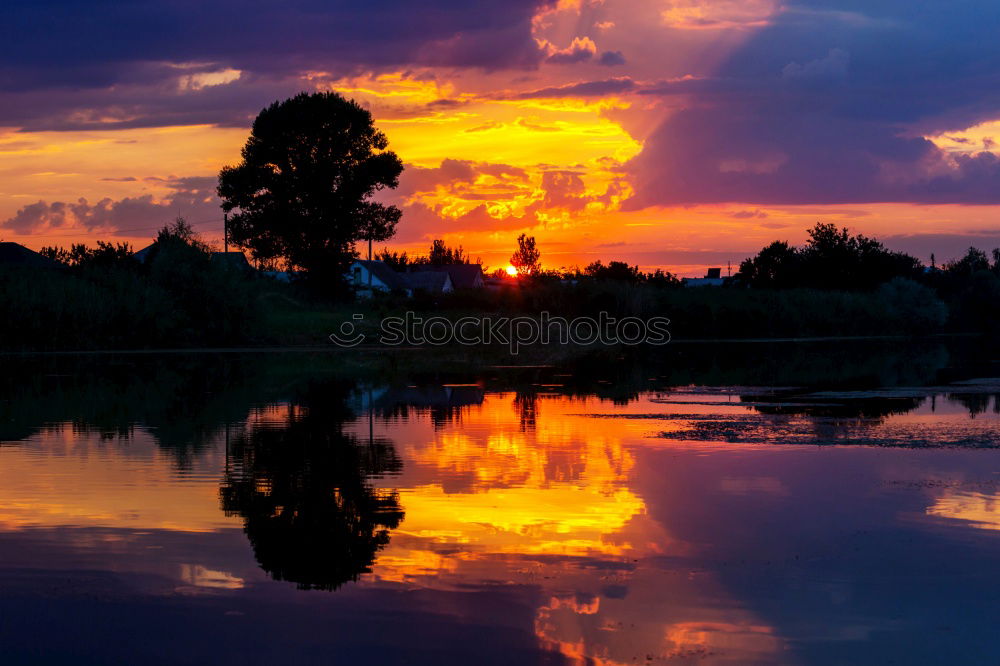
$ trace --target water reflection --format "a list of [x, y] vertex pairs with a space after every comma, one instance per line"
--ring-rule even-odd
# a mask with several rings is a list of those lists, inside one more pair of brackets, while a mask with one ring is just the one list
[[286, 415], [281, 421], [252, 423], [228, 442], [226, 474], [219, 494], [226, 514], [240, 516], [259, 565], [275, 579], [295, 582], [300, 589], [334, 589], [371, 571], [377, 553], [389, 542], [389, 531], [399, 525], [404, 516], [397, 493], [372, 487], [370, 479], [398, 472], [402, 465], [390, 441], [369, 439], [366, 443], [343, 431], [345, 421], [353, 416], [347, 406], [350, 385], [332, 382], [311, 385], [285, 408]]
[[[738, 363], [729, 352], [684, 350], [664, 359], [589, 359], [547, 367], [421, 367], [407, 371], [349, 367], [349, 357], [119, 359], [105, 368], [63, 359], [17, 381], [0, 379], [3, 446], [0, 450], [0, 595], [0, 641], [13, 655], [37, 654], [38, 632], [25, 618], [42, 618], [55, 636], [46, 647], [73, 661], [84, 648], [110, 662], [140, 663], [167, 649], [180, 660], [237, 659], [242, 663], [379, 659], [380, 663], [536, 663], [561, 664], [845, 662], [855, 653], [880, 661], [946, 656], [990, 661], [992, 600], [1000, 590], [992, 573], [1000, 548], [1000, 468], [995, 459], [999, 432], [997, 368], [933, 345], [922, 352], [904, 348], [835, 365], [810, 353], [762, 368], [757, 350]], [[73, 631], [71, 618], [136, 616], [134, 645], [111, 639], [108, 627], [92, 626], [93, 639]], [[184, 627], [170, 645], [152, 627]]]
[[[959, 446], [992, 448], [1000, 444], [996, 435], [997, 417], [1000, 413], [1000, 382], [999, 378], [978, 380], [974, 383], [957, 382], [949, 385], [860, 390], [766, 389], [749, 390], [741, 387], [704, 389], [696, 387], [676, 390], [653, 401], [664, 407], [659, 413], [647, 415], [649, 419], [668, 419], [671, 425], [661, 433], [665, 438], [690, 441], [719, 441], [750, 444], [826, 444], [907, 447]], [[687, 413], [692, 404], [713, 407], [708, 413]], [[735, 404], [745, 409], [734, 410]]]

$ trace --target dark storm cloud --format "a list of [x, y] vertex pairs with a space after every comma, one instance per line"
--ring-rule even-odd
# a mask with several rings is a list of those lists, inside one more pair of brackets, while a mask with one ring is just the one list
[[795, 0], [727, 60], [711, 78], [672, 81], [639, 92], [655, 96], [677, 96], [686, 108], [670, 116], [646, 141], [643, 152], [628, 165], [637, 194], [626, 206], [633, 209], [654, 205], [736, 201], [763, 204], [898, 202], [941, 203], [1000, 203], [1000, 162], [992, 152], [950, 157], [921, 136], [962, 129], [1000, 116], [1000, 43], [996, 38], [1000, 17], [1000, 4], [986, 0], [915, 2], [895, 0]]
[[[260, 87], [272, 89], [275, 95], [289, 93], [287, 80], [302, 71], [326, 71], [335, 76], [421, 65], [495, 69], [536, 67], [547, 55], [531, 37], [531, 19], [537, 10], [553, 0], [509, 0], [505, 2], [468, 3], [457, 0], [430, 0], [416, 4], [399, 0], [369, 2], [304, 0], [277, 2], [265, 0], [203, 2], [198, 0], [116, 2], [112, 1], [16, 0], [4, 3], [0, 13], [0, 64], [0, 125], [29, 126], [34, 129], [67, 129], [97, 125], [86, 118], [112, 118], [108, 127], [136, 127], [183, 122], [241, 122], [261, 108]], [[177, 91], [176, 81], [180, 75], [222, 68], [242, 70], [245, 78], [228, 85], [194, 91]]]
[[245, 75], [228, 84], [208, 86], [200, 89], [178, 90], [176, 71], [173, 79], [128, 85], [117, 85], [113, 88], [47, 89], [0, 93], [0, 125], [15, 126], [27, 131], [58, 130], [125, 129], [179, 125], [212, 124], [223, 126], [246, 127], [263, 106], [273, 101], [301, 92], [302, 84], [295, 80]]

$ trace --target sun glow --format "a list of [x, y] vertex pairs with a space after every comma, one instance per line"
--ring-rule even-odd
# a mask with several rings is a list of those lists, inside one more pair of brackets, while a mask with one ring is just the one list
[[518, 273], [517, 274], [517, 269], [513, 266], [512, 265], [508, 265], [505, 270], [508, 275], [512, 277], [516, 277]]

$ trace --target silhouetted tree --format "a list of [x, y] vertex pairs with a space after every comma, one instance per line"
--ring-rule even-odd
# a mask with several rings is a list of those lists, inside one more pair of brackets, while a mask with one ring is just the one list
[[951, 323], [961, 330], [976, 331], [1000, 332], [1000, 269], [996, 263], [991, 266], [985, 252], [971, 246], [963, 257], [945, 264], [943, 274], [936, 282], [941, 293], [947, 298], [952, 311]]
[[945, 271], [952, 276], [963, 277], [970, 276], [980, 271], [988, 271], [991, 267], [989, 261], [985, 252], [974, 247], [970, 247], [962, 258], [945, 264]]
[[[459, 264], [469, 264], [474, 263], [469, 255], [466, 253], [461, 245], [453, 248], [446, 245], [444, 241], [436, 238], [433, 242], [427, 257], [416, 257], [410, 262], [413, 264], [428, 264], [437, 266]], [[480, 258], [475, 263], [482, 263]]]
[[784, 241], [775, 241], [761, 250], [755, 257], [749, 258], [742, 262], [737, 276], [739, 280], [744, 282], [754, 287], [773, 288], [791, 287], [797, 284], [802, 263], [799, 251]]
[[852, 237], [847, 228], [837, 229], [835, 225], [820, 223], [808, 231], [809, 239], [802, 251], [803, 265], [806, 270], [806, 286], [833, 289], [871, 289], [896, 277], [915, 277], [919, 271], [920, 265], [918, 260], [906, 254], [888, 251], [879, 241], [859, 234]]
[[660, 269], [654, 271], [646, 274], [646, 281], [650, 284], [657, 287], [677, 287], [682, 286], [681, 280], [671, 272]]
[[601, 280], [608, 280], [635, 283], [641, 281], [644, 276], [639, 270], [638, 266], [629, 266], [627, 263], [619, 261], [610, 261], [606, 266], [599, 260], [588, 265], [584, 270], [584, 274], [590, 277]]
[[370, 111], [336, 93], [302, 93], [283, 102], [276, 102], [258, 114], [238, 165], [221, 169], [218, 190], [225, 211], [232, 212], [229, 224], [231, 240], [260, 260], [282, 259], [290, 268], [304, 269], [311, 278], [337, 284], [354, 252], [354, 244], [360, 241], [384, 241], [392, 236], [402, 212], [396, 207], [372, 200], [377, 191], [396, 187], [403, 165], [398, 156], [387, 148], [387, 137], [375, 127]]
[[848, 290], [870, 290], [896, 277], [913, 279], [919, 277], [922, 267], [917, 259], [904, 253], [889, 251], [878, 241], [860, 234], [852, 236], [847, 228], [838, 228], [832, 224], [818, 223], [808, 231], [809, 239], [802, 249], [792, 247], [786, 242], [776, 241], [763, 249], [754, 257], [741, 262], [738, 279], [751, 286], [776, 288], [799, 287]]
[[396, 252], [383, 248], [380, 252], [375, 254], [374, 258], [383, 262], [392, 268], [397, 271], [404, 271], [410, 263], [414, 263], [405, 251], [400, 252]]
[[136, 266], [138, 262], [134, 260], [132, 247], [126, 242], [120, 243], [110, 243], [103, 241], [97, 241], [97, 246], [92, 248], [84, 244], [72, 244], [68, 250], [62, 247], [44, 247], [40, 250], [40, 254], [68, 266], [79, 267], [83, 268], [97, 266], [103, 267], [120, 266]]
[[511, 265], [516, 269], [519, 275], [526, 276], [536, 275], [540, 270], [540, 253], [536, 246], [535, 238], [522, 233], [517, 240], [518, 248], [512, 256], [510, 260]]

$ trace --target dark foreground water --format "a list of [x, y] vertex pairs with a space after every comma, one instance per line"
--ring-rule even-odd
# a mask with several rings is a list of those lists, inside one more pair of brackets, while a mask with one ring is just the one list
[[676, 346], [653, 356], [587, 358], [551, 366], [525, 367], [447, 363], [399, 354], [370, 361], [346, 354], [6, 357], [0, 392], [0, 664], [499, 664], [998, 663], [1000, 653], [1000, 355], [991, 344], [967, 340], [945, 344]]

